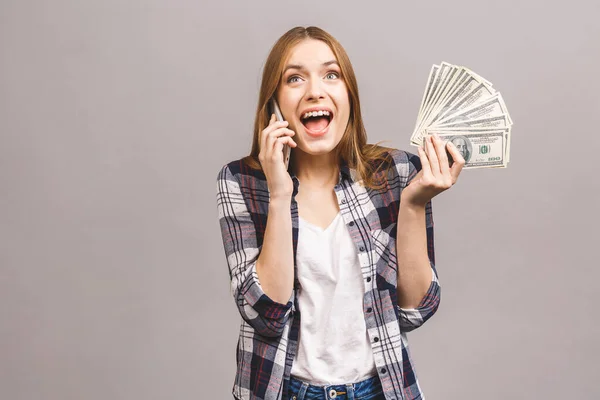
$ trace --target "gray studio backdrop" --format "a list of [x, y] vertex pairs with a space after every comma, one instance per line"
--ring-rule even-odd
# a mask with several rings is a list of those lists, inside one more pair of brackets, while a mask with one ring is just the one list
[[598, 162], [600, 147], [600, 51], [599, 4], [597, 0], [554, 2], [535, 0], [423, 2], [231, 2], [166, 0], [43, 1], [1, 0], [0, 15], [0, 398], [8, 400], [90, 400], [229, 399], [235, 368], [235, 350], [240, 318], [229, 292], [228, 275], [217, 218], [215, 195], [217, 171], [227, 162], [248, 153], [262, 65], [274, 40], [294, 25], [320, 25], [338, 38], [348, 51], [356, 71], [370, 141], [388, 140], [391, 146], [412, 151], [409, 140], [430, 66], [443, 61], [467, 66], [492, 81], [504, 96], [514, 121], [511, 164], [508, 169], [464, 171], [458, 185], [434, 200], [438, 270], [443, 288], [442, 305], [434, 318], [409, 336], [420, 382], [428, 399], [600, 399], [598, 296]]

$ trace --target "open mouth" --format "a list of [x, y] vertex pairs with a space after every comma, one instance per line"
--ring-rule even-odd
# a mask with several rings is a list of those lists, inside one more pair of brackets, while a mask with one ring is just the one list
[[313, 111], [306, 113], [301, 116], [301, 122], [309, 131], [318, 132], [325, 130], [329, 125], [333, 117], [333, 113], [331, 111], [323, 110]]

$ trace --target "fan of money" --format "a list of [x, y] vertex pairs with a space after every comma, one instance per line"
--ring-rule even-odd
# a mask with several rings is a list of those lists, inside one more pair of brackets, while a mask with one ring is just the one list
[[424, 137], [435, 133], [446, 141], [451, 141], [458, 149], [465, 159], [465, 168], [488, 168], [493, 167], [506, 168], [510, 158], [510, 141], [512, 121], [500, 92], [494, 89], [492, 83], [465, 67], [442, 62], [441, 64], [432, 66], [421, 103], [417, 120], [411, 139], [411, 144], [418, 146], [423, 144]]

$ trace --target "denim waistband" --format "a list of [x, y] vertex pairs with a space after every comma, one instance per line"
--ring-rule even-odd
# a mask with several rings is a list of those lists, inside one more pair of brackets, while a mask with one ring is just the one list
[[313, 385], [291, 376], [289, 388], [289, 400], [371, 400], [384, 399], [381, 384], [378, 375], [359, 382], [334, 385]]

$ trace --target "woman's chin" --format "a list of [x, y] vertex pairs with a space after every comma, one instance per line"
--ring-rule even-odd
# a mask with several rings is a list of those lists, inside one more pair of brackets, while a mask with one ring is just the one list
[[316, 156], [330, 153], [337, 145], [329, 140], [312, 141], [308, 140], [301, 144], [303, 145], [298, 147], [302, 152], [307, 154]]

